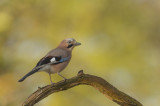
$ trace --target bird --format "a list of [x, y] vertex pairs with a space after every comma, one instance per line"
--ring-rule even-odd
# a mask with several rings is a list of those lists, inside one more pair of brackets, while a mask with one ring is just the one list
[[51, 74], [55, 74], [56, 73], [64, 79], [65, 82], [68, 79], [66, 78], [59, 73], [64, 70], [69, 63], [71, 59], [72, 55], [72, 51], [74, 48], [75, 47], [80, 45], [82, 44], [78, 42], [73, 38], [68, 38], [66, 39], [65, 39], [60, 43], [58, 47], [50, 51], [42, 58], [41, 58], [34, 68], [28, 73], [17, 82], [21, 82], [23, 81], [28, 77], [33, 74], [37, 72], [39, 72], [43, 71], [48, 73], [49, 75], [51, 84], [55, 84], [52, 82], [51, 75]]

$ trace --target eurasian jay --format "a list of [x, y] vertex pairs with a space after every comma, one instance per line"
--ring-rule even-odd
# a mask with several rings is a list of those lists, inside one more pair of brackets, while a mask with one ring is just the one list
[[31, 71], [18, 81], [20, 82], [24, 81], [27, 77], [35, 73], [36, 72], [44, 71], [48, 73], [50, 78], [51, 83], [53, 83], [51, 79], [51, 74], [57, 73], [60, 76], [65, 80], [67, 79], [59, 73], [67, 66], [70, 61], [72, 55], [72, 51], [75, 46], [81, 45], [82, 44], [76, 41], [76, 40], [72, 38], [67, 38], [69, 39], [66, 39], [61, 42], [58, 47], [52, 50], [45, 55], [37, 64]]

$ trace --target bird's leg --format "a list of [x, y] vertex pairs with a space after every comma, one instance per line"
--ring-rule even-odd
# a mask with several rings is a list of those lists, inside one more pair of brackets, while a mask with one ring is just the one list
[[66, 80], [68, 79], [63, 76], [58, 72], [56, 73], [63, 78], [65, 82]]
[[51, 73], [49, 71], [49, 75], [51, 83], [51, 84], [55, 84], [52, 82], [51, 76]]

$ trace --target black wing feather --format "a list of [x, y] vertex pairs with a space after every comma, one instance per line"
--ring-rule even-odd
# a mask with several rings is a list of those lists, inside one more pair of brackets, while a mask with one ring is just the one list
[[54, 57], [56, 61], [60, 61], [61, 60], [61, 56], [50, 56], [42, 58], [37, 64], [36, 67], [39, 66], [50, 63], [51, 61], [50, 60]]

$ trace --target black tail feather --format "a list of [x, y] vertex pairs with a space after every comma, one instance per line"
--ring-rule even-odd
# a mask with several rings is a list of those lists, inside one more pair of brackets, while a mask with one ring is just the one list
[[41, 68], [36, 69], [34, 68], [33, 70], [28, 73], [22, 78], [17, 82], [22, 82], [23, 81], [29, 76], [33, 74], [39, 70]]

